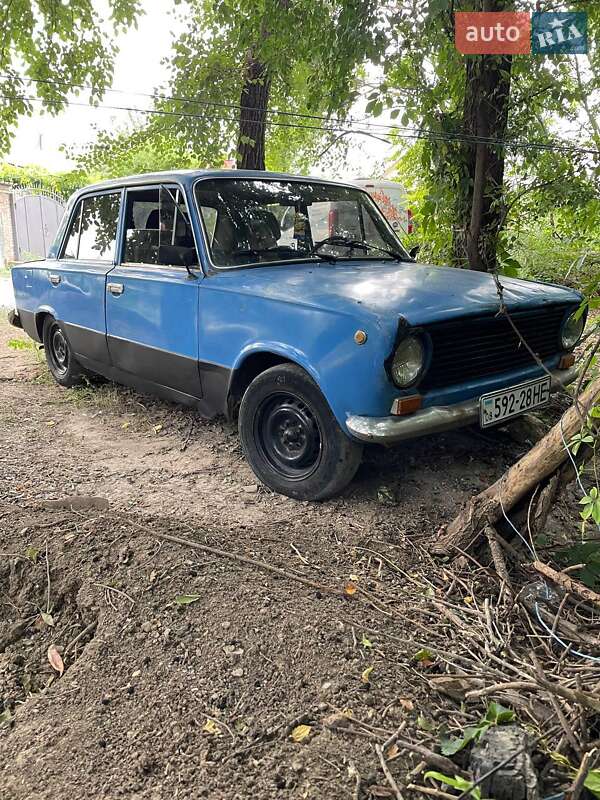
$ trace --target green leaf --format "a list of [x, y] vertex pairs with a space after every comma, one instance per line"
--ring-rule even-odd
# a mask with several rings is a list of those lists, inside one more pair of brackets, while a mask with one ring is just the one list
[[595, 797], [600, 799], [600, 769], [594, 769], [590, 770], [584, 782], [584, 787], [590, 791]]
[[425, 661], [434, 661], [435, 659], [431, 651], [426, 648], [421, 648], [414, 654], [414, 659], [420, 662]]
[[188, 605], [193, 603], [197, 601], [201, 598], [201, 595], [195, 594], [194, 595], [190, 594], [183, 594], [179, 595], [175, 598], [175, 602], [179, 605]]
[[35, 564], [37, 560], [39, 553], [39, 549], [34, 547], [29, 546], [25, 551], [25, 557]]
[[515, 717], [515, 713], [511, 710], [504, 707], [498, 703], [492, 702], [488, 707], [484, 718], [475, 726], [465, 727], [463, 737], [450, 737], [445, 735], [440, 738], [441, 746], [441, 751], [444, 755], [449, 756], [456, 754], [466, 747], [470, 742], [478, 741], [482, 734], [494, 725], [500, 725], [514, 721]]
[[44, 623], [50, 627], [53, 627], [55, 624], [54, 620], [51, 614], [47, 612], [41, 612], [41, 616]]
[[372, 649], [373, 648], [373, 644], [372, 643], [367, 637], [363, 636], [361, 643], [362, 646], [368, 649]]
[[514, 721], [515, 717], [515, 712], [504, 707], [498, 703], [492, 702], [488, 707], [485, 717], [485, 721], [489, 723], [498, 725]]
[[[436, 771], [427, 771], [424, 776], [425, 779], [430, 779], [432, 778], [442, 783], [458, 790], [462, 792], [470, 790], [473, 784], [460, 776], [456, 775], [453, 778]], [[468, 793], [476, 800], [481, 800], [480, 788], [476, 788]]]
[[478, 740], [484, 730], [490, 726], [486, 724], [479, 724], [481, 725], [470, 727], [465, 727], [463, 738], [453, 737], [442, 737], [441, 742], [441, 752], [447, 756], [451, 756], [457, 753], [473, 741]]

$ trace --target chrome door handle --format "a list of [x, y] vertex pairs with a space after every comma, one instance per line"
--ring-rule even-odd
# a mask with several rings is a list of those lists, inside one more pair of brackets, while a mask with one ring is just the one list
[[123, 284], [117, 283], [107, 283], [107, 289], [112, 295], [117, 296], [122, 295], [124, 291], [124, 287]]
[[57, 286], [60, 284], [61, 280], [61, 276], [58, 274], [49, 273], [49, 280], [52, 285]]

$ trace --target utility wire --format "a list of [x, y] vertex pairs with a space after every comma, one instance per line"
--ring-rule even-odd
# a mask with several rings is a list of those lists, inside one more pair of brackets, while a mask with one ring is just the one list
[[[265, 113], [324, 122], [335, 122], [345, 124], [349, 121], [356, 121], [351, 118], [345, 119], [277, 109], [260, 107], [246, 106], [240, 104], [219, 102], [202, 98], [190, 98], [174, 95], [167, 95], [156, 93], [147, 93], [122, 89], [108, 88], [104, 91], [117, 94], [143, 97], [154, 100], [161, 100], [169, 102], [175, 102], [234, 110], [238, 111], [243, 110]], [[73, 89], [83, 89], [93, 91], [94, 87], [89, 84], [80, 84], [63, 81], [47, 79], [37, 79], [24, 76], [17, 76], [19, 80], [23, 80], [37, 84], [61, 86]], [[7, 79], [14, 80], [15, 76], [0, 73], [0, 79]]]
[[[559, 152], [567, 154], [579, 153], [600, 156], [600, 150], [575, 146], [514, 140], [503, 140], [456, 133], [442, 133], [424, 129], [414, 129], [380, 123], [363, 123], [363, 128], [374, 129], [382, 133], [381, 128], [392, 132], [401, 138], [410, 139], [427, 139], [445, 141], [461, 141], [473, 143], [479, 143], [511, 149], [524, 149]], [[153, 116], [164, 116], [206, 120], [206, 115], [183, 111], [170, 111], [162, 109], [147, 109], [135, 107], [104, 104], [93, 105], [75, 101], [60, 101], [62, 105], [92, 109], [119, 110]], [[265, 124], [270, 126], [294, 129], [327, 131], [333, 133], [344, 131], [350, 134], [370, 135], [370, 131], [349, 127], [348, 123], [333, 125], [301, 125], [270, 120]], [[47, 102], [42, 98], [23, 95], [0, 95], [0, 99], [33, 102]], [[282, 113], [272, 110], [232, 105], [233, 109], [251, 110], [256, 112], [263, 111], [273, 113]], [[226, 121], [237, 121], [236, 117], [213, 114], [211, 118]], [[205, 101], [190, 101], [205, 106]], [[289, 115], [294, 112], [284, 112]]]
[[[226, 103], [198, 98], [189, 98], [175, 95], [153, 94], [136, 91], [109, 88], [105, 91], [125, 95], [132, 95], [169, 102], [175, 102], [240, 111], [250, 111], [329, 123], [335, 123], [346, 126], [356, 123], [365, 127], [390, 130], [405, 138], [433, 138], [449, 141], [464, 141], [522, 149], [526, 148], [553, 150], [558, 152], [600, 155], [600, 150], [556, 143], [504, 140], [458, 133], [440, 132], [424, 129], [412, 129], [407, 127], [350, 118], [346, 119], [263, 107], [244, 106], [240, 104]], [[68, 87], [72, 89], [82, 89], [93, 90], [94, 86], [47, 79], [38, 79], [25, 76], [16, 76], [21, 80], [42, 84]], [[14, 75], [0, 74], [0, 79], [14, 79]], [[150, 110], [137, 109], [142, 113], [150, 113]], [[349, 132], [365, 133], [363, 131], [350, 131]], [[109, 108], [120, 108], [108, 106], [99, 106]], [[154, 113], [161, 113], [156, 108]], [[275, 125], [274, 121], [268, 124]], [[181, 112], [183, 116], [187, 112]]]

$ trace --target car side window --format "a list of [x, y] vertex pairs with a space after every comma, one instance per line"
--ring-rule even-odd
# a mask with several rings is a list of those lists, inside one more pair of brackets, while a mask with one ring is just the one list
[[198, 266], [198, 259], [188, 211], [182, 191], [177, 187], [162, 186], [128, 190], [125, 211], [125, 242], [123, 258], [124, 263], [163, 266], [187, 267]]
[[68, 259], [114, 261], [116, 237], [120, 203], [120, 192], [114, 192], [84, 198], [79, 201], [72, 219], [62, 257]]

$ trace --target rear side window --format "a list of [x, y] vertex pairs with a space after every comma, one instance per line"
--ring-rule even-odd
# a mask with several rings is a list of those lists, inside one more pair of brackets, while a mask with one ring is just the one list
[[83, 260], [114, 261], [120, 202], [120, 192], [113, 192], [84, 198], [79, 201], [72, 219], [62, 257]]
[[123, 259], [125, 263], [164, 266], [189, 267], [198, 266], [198, 259], [189, 215], [183, 194], [178, 187], [162, 186], [149, 188], [128, 189], [125, 210], [125, 242]]

